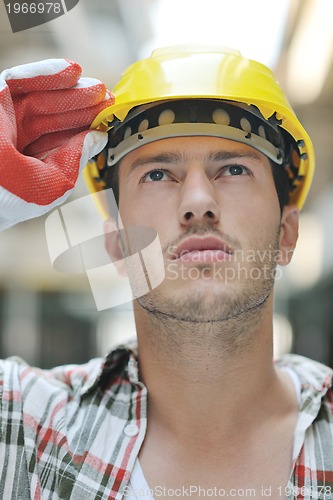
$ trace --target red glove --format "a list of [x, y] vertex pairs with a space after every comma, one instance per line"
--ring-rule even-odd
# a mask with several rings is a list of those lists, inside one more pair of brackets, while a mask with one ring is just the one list
[[89, 130], [90, 125], [99, 112], [113, 103], [114, 99], [112, 95], [99, 80], [81, 77], [81, 66], [65, 59], [52, 59], [35, 63], [19, 66], [3, 71], [0, 75], [0, 229], [5, 229], [17, 223], [43, 214], [63, 202], [71, 193], [75, 185], [79, 172], [91, 157], [98, 153], [105, 147], [107, 140], [107, 133]]

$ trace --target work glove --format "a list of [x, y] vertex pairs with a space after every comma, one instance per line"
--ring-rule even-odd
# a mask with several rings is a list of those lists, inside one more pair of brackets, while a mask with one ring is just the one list
[[86, 164], [90, 158], [99, 153], [107, 144], [107, 133], [89, 130], [90, 125], [99, 112], [113, 103], [114, 99], [112, 95], [99, 80], [88, 78], [81, 78], [81, 68], [78, 64], [65, 59], [52, 59], [20, 66], [3, 71], [0, 75], [0, 231], [17, 223], [43, 214], [66, 200], [73, 190], [80, 171]]

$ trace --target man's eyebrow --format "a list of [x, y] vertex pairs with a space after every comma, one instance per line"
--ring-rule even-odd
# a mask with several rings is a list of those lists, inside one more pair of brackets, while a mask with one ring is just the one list
[[156, 163], [162, 163], [167, 164], [180, 162], [183, 158], [177, 153], [167, 152], [169, 153], [161, 153], [144, 156], [136, 159], [131, 165], [131, 172], [141, 166]]
[[259, 153], [258, 153], [254, 150], [252, 151], [223, 151], [211, 152], [208, 157], [209, 161], [213, 161], [216, 162], [229, 160], [239, 158], [250, 158], [261, 161], [262, 163], [262, 158]]
[[[140, 157], [133, 161], [130, 168], [130, 173], [133, 173], [139, 167], [147, 165], [156, 163], [163, 164], [172, 164], [179, 163], [184, 161], [183, 155], [177, 152], [166, 152], [164, 153], [160, 153], [148, 155]], [[244, 151], [240, 150], [234, 151], [224, 151], [214, 151], [210, 152], [208, 156], [208, 160], [214, 162], [225, 161], [238, 158], [251, 158], [257, 161], [263, 161], [259, 154], [255, 151]]]

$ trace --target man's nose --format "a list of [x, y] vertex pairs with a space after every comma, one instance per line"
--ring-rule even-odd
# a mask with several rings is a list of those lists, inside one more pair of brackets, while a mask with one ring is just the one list
[[188, 173], [183, 183], [181, 191], [181, 198], [178, 210], [179, 221], [184, 225], [190, 225], [196, 223], [210, 222], [213, 224], [218, 222], [220, 218], [220, 209], [216, 197], [216, 192], [212, 183], [204, 171], [199, 169]]

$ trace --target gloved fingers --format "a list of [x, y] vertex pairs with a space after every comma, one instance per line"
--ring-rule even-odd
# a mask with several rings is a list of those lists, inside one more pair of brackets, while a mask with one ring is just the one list
[[[16, 150], [12, 143], [7, 144], [6, 157], [7, 163], [0, 163], [0, 230], [6, 229], [20, 222], [43, 215], [55, 207], [65, 202], [72, 192], [76, 182], [79, 171], [85, 166], [89, 159], [99, 153], [105, 146], [107, 142], [107, 133], [93, 130], [77, 134], [64, 145], [48, 154], [44, 162], [32, 157], [24, 156]], [[7, 169], [8, 163], [12, 167]]]
[[87, 130], [87, 126], [67, 130], [63, 130], [43, 135], [34, 142], [28, 145], [24, 149], [22, 152], [25, 155], [40, 158], [44, 156], [53, 149], [61, 147], [67, 143], [71, 138], [80, 133]]
[[[12, 99], [7, 84], [1, 91], [0, 89], [0, 152], [2, 147], [3, 142], [9, 140], [15, 143], [17, 134], [16, 127], [16, 119], [14, 111]], [[1, 80], [0, 85], [1, 87]]]
[[2, 77], [7, 83], [10, 89], [12, 96], [18, 93], [23, 93], [47, 90], [63, 89], [73, 87], [79, 79], [83, 70], [80, 65], [67, 59], [48, 59], [42, 61], [21, 65], [5, 70], [1, 73]]
[[72, 189], [74, 187], [78, 174], [86, 165], [90, 159], [102, 151], [105, 147], [108, 140], [108, 133], [94, 130], [89, 131], [85, 131], [75, 135], [62, 146], [50, 152], [43, 160], [50, 171], [56, 171], [62, 178], [67, 180], [68, 184], [68, 188]]
[[[6, 156], [8, 165], [19, 165], [20, 169], [9, 168], [5, 165], [0, 166], [0, 182], [1, 190], [7, 200], [11, 194], [27, 203], [42, 206], [55, 206], [59, 203], [63, 202], [65, 198], [74, 188], [79, 172], [86, 164], [91, 157], [99, 153], [105, 146], [107, 142], [107, 133], [96, 131], [85, 131], [74, 136], [63, 146], [49, 153], [43, 161], [33, 157], [24, 156], [13, 147], [8, 149]], [[22, 220], [27, 217], [22, 213]], [[39, 215], [37, 210], [34, 216]]]
[[53, 59], [16, 67], [0, 73], [0, 148], [2, 160], [0, 164], [0, 229], [4, 229], [24, 220], [39, 216], [65, 201], [74, 188], [79, 172], [86, 164], [90, 158], [96, 155], [107, 145], [107, 133], [88, 129], [96, 116], [104, 109], [113, 104], [114, 100], [110, 93], [101, 82], [90, 79], [80, 79], [81, 69], [79, 65], [64, 59]]
[[82, 109], [69, 111], [50, 115], [39, 116], [38, 119], [32, 119], [28, 114], [21, 122], [17, 124], [18, 135], [17, 146], [17, 150], [24, 152], [28, 145], [35, 143], [38, 139], [44, 136], [43, 143], [47, 146], [47, 136], [50, 135], [49, 145], [48, 149], [52, 149], [53, 147], [52, 134], [57, 132], [82, 128], [88, 129], [95, 118], [101, 111], [112, 104], [113, 99], [109, 98], [101, 102], [94, 106]]
[[79, 81], [77, 85], [69, 89], [65, 89], [49, 91], [44, 91], [37, 93], [24, 94], [15, 98], [14, 102], [15, 112], [19, 123], [24, 116], [36, 118], [41, 115], [58, 114], [73, 110], [82, 109], [93, 106], [105, 100], [109, 99], [109, 105], [113, 104], [113, 97], [111, 97], [111, 92], [107, 90], [104, 84], [98, 80], [88, 78], [84, 78]]

